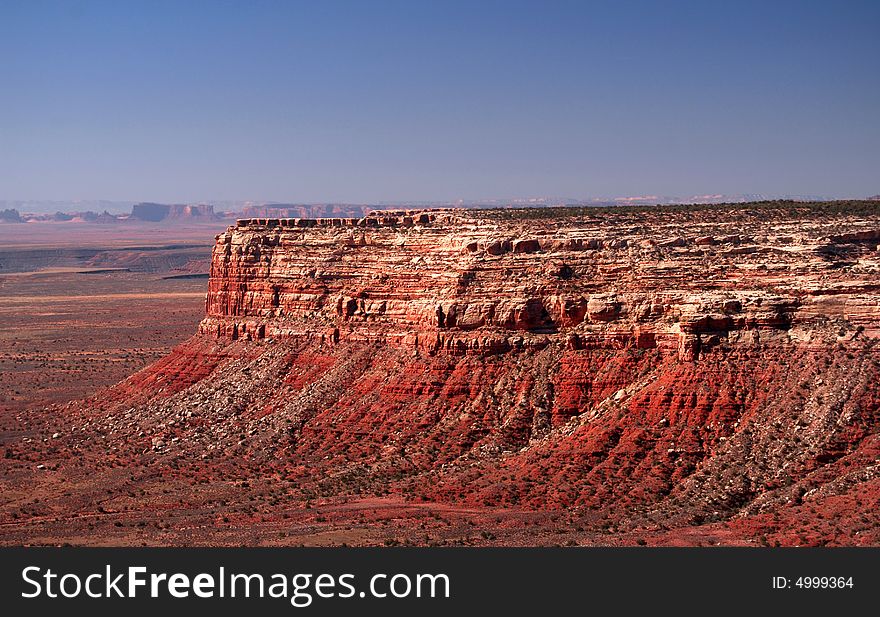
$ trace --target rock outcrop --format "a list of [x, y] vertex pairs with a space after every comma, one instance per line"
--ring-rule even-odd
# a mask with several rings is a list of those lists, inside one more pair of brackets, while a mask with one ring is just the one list
[[684, 233], [685, 216], [669, 217], [665, 224], [652, 224], [634, 215], [507, 221], [493, 218], [493, 213], [442, 212], [379, 212], [361, 219], [244, 219], [217, 238], [202, 333], [226, 339], [309, 337], [333, 343], [348, 339], [377, 341], [432, 352], [487, 354], [563, 341], [571, 348], [609, 346], [674, 351], [680, 360], [695, 361], [709, 348], [724, 344], [745, 348], [770, 344], [820, 346], [880, 336], [880, 280], [878, 276], [880, 225], [875, 221], [779, 221], [774, 227], [755, 229], [755, 222], [731, 216]]
[[[525, 533], [527, 516], [565, 512], [570, 526], [559, 531], [578, 541], [676, 543], [880, 544], [880, 359], [876, 353], [880, 330], [880, 206], [861, 203], [857, 211], [831, 205], [712, 206], [707, 208], [386, 211], [349, 219], [252, 219], [240, 221], [215, 239], [206, 307], [198, 335], [161, 361], [83, 406], [70, 406], [43, 427], [57, 451], [77, 458], [55, 472], [65, 491], [126, 492], [117, 506], [134, 512], [171, 491], [180, 502], [181, 529], [217, 529], [208, 511], [233, 516], [239, 534], [250, 534], [258, 515], [274, 525], [304, 503], [318, 508], [365, 499], [401, 499], [428, 508], [463, 507], [492, 514], [484, 523], [503, 544], [559, 542], [548, 519]], [[115, 467], [158, 470], [149, 482], [113, 472]], [[16, 461], [35, 456], [24, 443], [6, 449]], [[410, 541], [425, 542], [426, 535], [410, 530]], [[137, 497], [130, 486], [150, 486]]]

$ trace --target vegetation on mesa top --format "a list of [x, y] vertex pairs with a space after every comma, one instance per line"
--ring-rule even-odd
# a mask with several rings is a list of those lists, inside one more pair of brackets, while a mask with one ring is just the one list
[[776, 217], [816, 217], [842, 215], [880, 215], [880, 200], [846, 200], [802, 202], [789, 200], [780, 200], [734, 203], [600, 206], [557, 206], [537, 208], [525, 208], [470, 210], [468, 214], [476, 218], [507, 220], [548, 219], [566, 217], [590, 217], [607, 214], [672, 214], [708, 211], [715, 212], [732, 212], [752, 218], [762, 218], [768, 215]]

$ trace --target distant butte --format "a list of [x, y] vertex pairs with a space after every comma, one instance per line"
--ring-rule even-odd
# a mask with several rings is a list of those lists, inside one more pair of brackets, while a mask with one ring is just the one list
[[209, 219], [216, 218], [213, 205], [200, 204], [198, 205], [177, 204], [140, 203], [133, 205], [131, 214], [129, 218], [144, 221], [157, 222], [169, 219]]

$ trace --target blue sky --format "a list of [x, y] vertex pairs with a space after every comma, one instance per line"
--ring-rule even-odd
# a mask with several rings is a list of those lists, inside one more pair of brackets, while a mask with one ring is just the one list
[[366, 202], [555, 196], [688, 195], [711, 193], [811, 194], [847, 197], [880, 193], [880, 2], [675, 2], [159, 2], [34, 2], [0, 0], [0, 199], [95, 199], [181, 201], [223, 199]]

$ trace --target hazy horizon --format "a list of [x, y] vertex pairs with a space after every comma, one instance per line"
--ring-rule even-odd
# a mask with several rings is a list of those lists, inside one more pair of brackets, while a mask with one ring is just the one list
[[214, 206], [217, 211], [233, 211], [248, 206], [318, 206], [331, 204], [341, 206], [438, 206], [451, 205], [474, 206], [496, 204], [500, 206], [517, 205], [527, 206], [570, 205], [599, 205], [614, 204], [619, 205], [653, 203], [661, 204], [680, 203], [699, 203], [744, 202], [769, 200], [822, 201], [874, 198], [878, 195], [867, 195], [853, 198], [834, 196], [810, 195], [769, 195], [742, 193], [738, 194], [674, 195], [630, 195], [573, 197], [556, 196], [520, 197], [476, 199], [438, 200], [365, 201], [337, 202], [327, 200], [308, 202], [292, 200], [269, 200], [251, 199], [239, 200], [219, 199], [153, 201], [133, 199], [121, 200], [89, 199], [30, 200], [10, 199], [0, 199], [0, 208], [22, 209], [33, 214], [51, 214], [56, 212], [95, 211], [105, 210], [114, 214], [127, 214], [135, 204], [144, 203], [179, 204], [194, 205], [201, 204]]
[[288, 203], [390, 203], [628, 195], [687, 196], [704, 194], [817, 195], [853, 199], [877, 194], [880, 163], [880, 4], [875, 2], [811, 3], [796, 2], [711, 4], [702, 2], [540, 3], [324, 3], [264, 2], [244, 4], [84, 2], [0, 4], [0, 195], [11, 201], [148, 201], [163, 202], [258, 201]]

